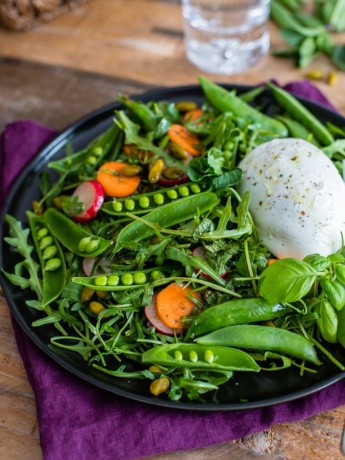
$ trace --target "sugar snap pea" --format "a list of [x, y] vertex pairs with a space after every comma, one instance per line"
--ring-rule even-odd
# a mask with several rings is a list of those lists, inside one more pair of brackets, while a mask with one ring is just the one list
[[277, 352], [307, 361], [317, 365], [321, 365], [313, 345], [308, 339], [296, 333], [284, 329], [257, 325], [235, 325], [233, 326], [228, 326], [196, 339], [197, 343], [210, 347], [215, 346], [226, 346]]
[[330, 145], [334, 140], [332, 135], [325, 125], [324, 125], [304, 106], [293, 96], [286, 91], [270, 82], [266, 82], [267, 86], [271, 89], [274, 97], [283, 109], [310, 130], [313, 135], [319, 140], [322, 145]]
[[237, 117], [259, 124], [261, 129], [262, 134], [270, 134], [271, 137], [287, 137], [288, 132], [285, 126], [279, 121], [264, 114], [222, 87], [212, 82], [203, 76], [199, 76], [199, 81], [205, 95], [208, 100], [215, 108], [221, 112], [232, 112]]
[[[42, 269], [43, 287], [42, 307], [44, 308], [57, 298], [61, 294], [66, 282], [66, 269], [64, 256], [57, 240], [49, 235], [47, 227], [46, 227], [43, 219], [30, 211], [28, 211], [27, 215], [32, 236]], [[41, 243], [43, 239], [49, 237], [51, 240], [51, 245], [43, 249]], [[49, 255], [47, 250], [50, 248]]]
[[215, 370], [244, 371], [251, 371], [258, 372], [260, 368], [252, 357], [248, 354], [240, 350], [234, 349], [227, 347], [216, 346], [212, 347], [200, 345], [176, 343], [176, 344], [156, 346], [146, 351], [142, 354], [142, 362], [145, 364], [153, 364], [170, 367], [185, 367], [195, 369]]
[[150, 212], [144, 216], [144, 221], [138, 220], [132, 222], [122, 229], [118, 236], [114, 252], [118, 251], [128, 243], [141, 241], [155, 234], [155, 228], [146, 224], [145, 221], [149, 223], [156, 224], [162, 228], [167, 228], [185, 221], [191, 220], [197, 213], [201, 214], [213, 208], [219, 203], [219, 199], [215, 193], [211, 192], [204, 192], [197, 195], [180, 199], [162, 206]]
[[51, 232], [60, 242], [64, 246], [69, 250], [79, 256], [84, 257], [92, 257], [102, 254], [112, 243], [112, 241], [101, 238], [90, 233], [74, 222], [66, 216], [54, 208], [50, 208], [45, 211], [43, 218], [45, 223]]
[[186, 337], [187, 339], [196, 337], [221, 328], [227, 326], [251, 323], [261, 321], [271, 320], [285, 315], [290, 311], [290, 307], [283, 303], [273, 302], [269, 302], [262, 298], [248, 298], [246, 299], [237, 299], [213, 306], [203, 311], [193, 320], [188, 329]]
[[280, 115], [276, 117], [285, 124], [289, 131], [289, 134], [293, 137], [299, 139], [303, 139], [311, 143], [312, 143], [318, 147], [320, 146], [319, 142], [316, 140], [314, 134], [309, 131], [305, 126], [293, 119], [286, 116], [285, 116]]

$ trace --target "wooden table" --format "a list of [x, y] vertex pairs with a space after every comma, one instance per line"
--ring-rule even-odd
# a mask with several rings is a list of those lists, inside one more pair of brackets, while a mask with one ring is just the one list
[[[83, 115], [115, 99], [119, 91], [134, 94], [156, 87], [196, 83], [200, 72], [187, 61], [184, 54], [180, 5], [178, 0], [93, 0], [84, 6], [26, 33], [14, 32], [0, 28], [0, 130], [10, 121], [26, 118], [34, 119], [53, 128], [61, 129]], [[314, 460], [324, 458], [336, 460], [343, 458], [340, 447], [345, 411], [345, 406], [326, 412], [301, 422], [276, 425], [265, 431], [234, 442], [194, 451], [161, 455], [149, 458], [199, 460], [208, 458], [225, 459], [269, 458]], [[6, 300], [0, 295], [0, 458], [6, 460], [28, 459], [35, 460], [42, 458], [33, 394], [16, 347]], [[303, 72], [295, 68], [291, 60], [280, 60], [268, 54], [251, 70], [235, 76], [207, 76], [219, 82], [254, 84], [274, 77], [281, 83], [304, 78]], [[340, 111], [345, 114], [345, 73], [339, 73], [336, 86], [329, 86], [325, 80], [316, 83]], [[321, 57], [309, 68], [322, 70], [325, 75], [335, 70], [326, 58]], [[270, 24], [272, 51], [283, 45], [275, 26]], [[344, 43], [344, 33], [336, 39]]]

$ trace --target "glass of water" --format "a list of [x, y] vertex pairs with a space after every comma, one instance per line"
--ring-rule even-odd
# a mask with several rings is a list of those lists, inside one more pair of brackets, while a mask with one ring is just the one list
[[269, 48], [269, 33], [267, 27], [270, 7], [269, 0], [182, 0], [182, 11], [184, 19], [184, 37], [186, 54], [191, 63], [204, 72], [228, 75], [242, 72], [254, 65], [265, 55]]

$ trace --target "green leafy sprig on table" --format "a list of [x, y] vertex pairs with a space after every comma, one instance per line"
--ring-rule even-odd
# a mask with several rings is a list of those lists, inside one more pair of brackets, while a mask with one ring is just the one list
[[327, 1], [314, 0], [314, 8], [311, 14], [304, 12], [302, 8], [305, 2], [300, 0], [271, 0], [271, 19], [279, 26], [281, 35], [291, 48], [274, 52], [273, 54], [278, 57], [293, 57], [296, 61], [296, 65], [301, 68], [305, 67], [311, 63], [318, 55], [323, 54], [329, 57], [335, 66], [341, 70], [345, 70], [345, 46], [336, 44], [334, 42], [330, 32], [339, 32], [345, 30], [345, 0], [335, 0]]

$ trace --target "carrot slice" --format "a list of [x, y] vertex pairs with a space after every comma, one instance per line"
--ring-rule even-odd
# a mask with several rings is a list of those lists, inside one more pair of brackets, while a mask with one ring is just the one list
[[186, 121], [191, 122], [189, 121], [194, 121], [202, 117], [203, 113], [203, 110], [200, 108], [196, 108], [185, 113], [183, 120]]
[[137, 175], [128, 177], [121, 174], [122, 168], [127, 165], [127, 163], [111, 161], [104, 164], [100, 168], [97, 173], [96, 179], [103, 187], [104, 191], [106, 195], [112, 197], [121, 198], [129, 196], [133, 194], [137, 189], [141, 181], [141, 177]]
[[197, 156], [201, 155], [202, 151], [201, 142], [197, 135], [188, 131], [187, 128], [182, 125], [177, 124], [173, 124], [168, 131], [168, 135], [171, 141], [179, 144], [188, 152], [193, 156]]
[[269, 258], [267, 265], [269, 266], [276, 262], [278, 259], [272, 258], [270, 260]]
[[[188, 298], [188, 293], [194, 289], [190, 286], [184, 287], [174, 283], [172, 283], [158, 293], [156, 300], [156, 305], [157, 315], [166, 326], [175, 329], [183, 329], [181, 318], [191, 313], [196, 304], [192, 300]], [[201, 295], [195, 292], [191, 295], [197, 299], [201, 300]]]

